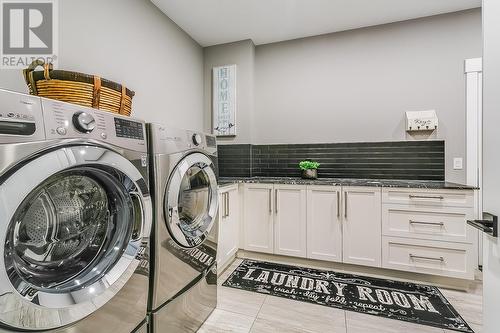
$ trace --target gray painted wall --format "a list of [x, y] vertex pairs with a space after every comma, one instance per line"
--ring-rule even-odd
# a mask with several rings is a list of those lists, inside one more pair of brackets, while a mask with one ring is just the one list
[[212, 133], [212, 68], [217, 66], [235, 64], [237, 65], [236, 73], [237, 89], [237, 112], [236, 123], [237, 137], [219, 138], [219, 143], [248, 143], [252, 142], [252, 130], [254, 110], [254, 78], [255, 46], [251, 40], [247, 40], [238, 42], [225, 44], [204, 48], [204, 100], [205, 120], [204, 118], [205, 131]]
[[438, 131], [429, 138], [446, 139], [446, 180], [465, 182], [465, 170], [456, 171], [452, 168], [453, 157], [465, 157], [465, 95], [464, 58], [481, 57], [481, 12], [477, 9], [421, 19], [272, 44], [257, 46], [255, 56], [255, 111], [253, 129], [253, 143], [303, 143], [377, 141], [412, 139], [404, 130], [404, 111], [436, 109], [440, 122]]
[[[453, 170], [453, 157], [463, 157], [465, 167], [465, 90], [464, 59], [481, 56], [481, 9], [476, 9], [421, 19], [253, 47], [250, 41], [213, 46], [205, 49], [205, 129], [209, 132], [211, 125], [211, 68], [216, 65], [238, 63], [238, 108], [237, 112], [238, 134], [235, 138], [219, 140], [223, 143], [253, 143], [258, 144], [378, 141], [426, 139], [446, 139], [446, 178], [451, 181], [465, 182], [465, 170]], [[430, 135], [409, 136], [404, 130], [404, 111], [436, 109], [440, 123], [439, 129]], [[254, 81], [249, 80], [253, 70], [255, 74]]]
[[[500, 137], [498, 131], [498, 124], [500, 124], [500, 30], [500, 2], [496, 0], [483, 0], [484, 16], [484, 28], [483, 87], [483, 210], [500, 216], [500, 176], [499, 172], [500, 162]], [[483, 302], [483, 332], [488, 333], [498, 332], [500, 325], [500, 304], [498, 295], [500, 295], [500, 243], [498, 238], [492, 238], [484, 235], [483, 268], [483, 281], [484, 285]]]
[[[164, 122], [198, 130], [203, 128], [203, 49], [149, 1], [139, 0], [85, 0], [59, 0], [60, 18], [60, 56], [59, 68], [95, 74], [127, 85], [136, 92], [133, 102], [134, 116], [150, 121]], [[28, 92], [19, 71], [13, 70], [0, 70], [0, 87], [18, 91]]]

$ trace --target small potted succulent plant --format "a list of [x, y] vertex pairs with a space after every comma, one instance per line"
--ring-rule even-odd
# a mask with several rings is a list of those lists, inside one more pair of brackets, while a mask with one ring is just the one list
[[302, 171], [302, 178], [309, 179], [315, 179], [318, 177], [317, 172], [317, 170], [320, 165], [320, 163], [314, 161], [308, 160], [304, 160], [299, 163], [299, 167]]

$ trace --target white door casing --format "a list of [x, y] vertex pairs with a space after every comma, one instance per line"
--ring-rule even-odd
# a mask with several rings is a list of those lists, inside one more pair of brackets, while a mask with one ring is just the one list
[[[476, 186], [480, 189], [475, 191], [474, 206], [474, 218], [478, 219], [482, 217], [482, 190], [483, 186], [482, 181], [482, 147], [483, 143], [482, 132], [483, 123], [482, 116], [482, 89], [483, 83], [482, 62], [482, 58], [465, 59], [466, 93], [466, 181], [468, 185]], [[481, 267], [483, 263], [482, 252], [482, 235], [476, 231], [478, 253], [478, 263]]]

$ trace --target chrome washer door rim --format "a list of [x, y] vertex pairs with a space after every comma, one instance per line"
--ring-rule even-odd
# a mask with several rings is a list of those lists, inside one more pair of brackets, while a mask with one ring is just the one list
[[[185, 248], [193, 248], [203, 243], [208, 236], [215, 222], [218, 208], [218, 191], [216, 174], [213, 169], [213, 162], [205, 155], [201, 153], [193, 153], [183, 158], [177, 165], [172, 172], [166, 188], [164, 203], [164, 212], [167, 228], [175, 242], [179, 245]], [[201, 227], [188, 231], [182, 225], [180, 214], [180, 205], [179, 198], [183, 179], [191, 168], [198, 167], [204, 174], [208, 181], [208, 204], [206, 208]]]
[[139, 261], [136, 257], [142, 246], [143, 237], [148, 237], [151, 220], [151, 204], [149, 193], [141, 193], [142, 206], [147, 208], [142, 211], [142, 232], [135, 240], [131, 240], [120, 259], [97, 281], [79, 290], [62, 293], [53, 293], [37, 291], [35, 297], [31, 295], [22, 296], [12, 284], [5, 267], [4, 256], [7, 229], [14, 214], [21, 203], [38, 185], [51, 176], [75, 167], [91, 165], [96, 166], [105, 166], [120, 171], [136, 184], [140, 180], [144, 180], [137, 168], [129, 161], [119, 154], [111, 150], [95, 146], [87, 146], [83, 145], [63, 148], [46, 153], [25, 165], [12, 174], [0, 187], [0, 245], [0, 312], [0, 323], [8, 327], [25, 330], [45, 330], [58, 328], [71, 324], [84, 318], [94, 312], [115, 296], [130, 278], [137, 268]]

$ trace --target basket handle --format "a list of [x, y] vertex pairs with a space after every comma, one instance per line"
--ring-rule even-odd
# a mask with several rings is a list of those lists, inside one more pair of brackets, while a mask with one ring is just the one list
[[53, 67], [52, 63], [46, 63], [42, 60], [41, 59], [37, 59], [32, 62], [27, 68], [23, 70], [23, 74], [26, 83], [30, 89], [30, 93], [36, 95], [37, 95], [37, 92], [36, 83], [33, 76], [35, 69], [41, 66], [44, 70], [44, 77], [46, 80], [50, 80], [50, 73], [53, 69]]
[[93, 95], [92, 103], [92, 107], [95, 108], [99, 109], [100, 102], [101, 84], [101, 78], [98, 76], [94, 76]]
[[125, 85], [122, 85], [121, 94], [121, 99], [120, 103], [119, 114], [126, 114], [124, 113], [125, 105], [126, 89]]

